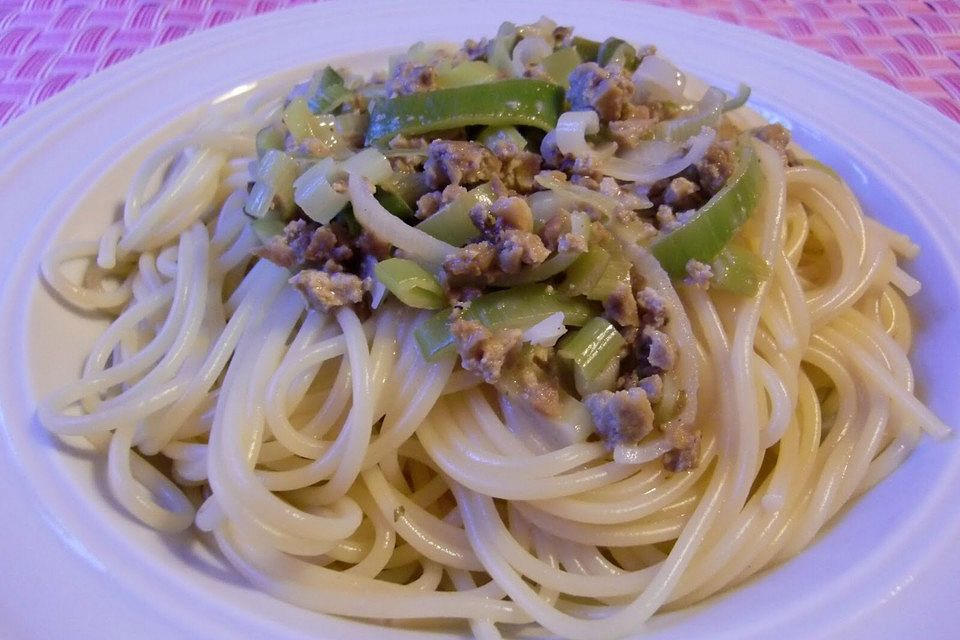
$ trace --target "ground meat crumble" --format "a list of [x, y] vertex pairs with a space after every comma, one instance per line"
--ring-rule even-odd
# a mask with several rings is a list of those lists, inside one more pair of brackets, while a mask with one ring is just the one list
[[439, 139], [431, 142], [427, 149], [427, 157], [424, 168], [426, 183], [437, 190], [451, 184], [468, 186], [490, 181], [499, 175], [502, 163], [491, 151], [479, 143], [467, 141], [448, 141]]
[[[395, 172], [415, 172], [422, 181], [407, 201], [416, 223], [429, 218], [480, 185], [489, 185], [495, 196], [469, 211], [477, 235], [448, 255], [435, 272], [455, 317], [449, 326], [463, 367], [546, 415], [559, 415], [562, 395], [572, 389], [569, 370], [562, 373], [555, 348], [524, 344], [520, 330], [491, 330], [462, 312], [479, 296], [518, 280], [515, 276], [545, 263], [552, 255], [579, 254], [611, 240], [605, 222], [627, 225], [645, 240], [683, 225], [728, 182], [736, 169], [736, 131], [723, 133], [727, 123], [700, 161], [655, 184], [629, 182], [604, 176], [597, 158], [564, 156], [557, 147], [555, 130], [544, 134], [518, 126], [529, 147], [508, 136], [482, 144], [474, 139], [479, 127], [471, 126], [416, 135], [396, 135], [386, 144], [388, 161]], [[591, 303], [627, 340], [615, 386], [582, 398], [603, 441], [610, 447], [638, 442], [655, 429], [653, 406], [660, 402], [677, 361], [677, 346], [670, 337], [668, 308], [662, 296], [634, 272], [608, 295]], [[390, 242], [339, 218], [327, 225], [317, 225], [298, 212], [282, 233], [253, 252], [291, 271], [290, 284], [301, 292], [312, 308], [326, 313], [370, 298], [372, 266], [392, 255]], [[638, 148], [650, 139], [658, 122], [677, 115], [683, 106], [643, 101], [627, 68], [586, 61], [572, 70], [565, 96], [570, 109], [596, 111], [601, 124], [600, 136], [590, 144], [616, 143], [620, 151]], [[338, 113], [365, 114], [377, 100], [438, 90], [437, 61], [487, 60], [493, 43], [487, 38], [467, 41], [459, 52], [430, 54], [437, 59], [402, 60], [365, 87], [373, 92], [360, 91], [363, 82], [348, 85], [353, 92]], [[617, 201], [613, 211], [579, 202], [561, 207], [544, 221], [542, 209], [533, 212], [526, 196], [541, 190], [537, 175], [551, 169], [557, 178]], [[694, 467], [699, 455], [699, 433], [669, 440], [676, 447], [662, 457], [664, 466], [674, 472]], [[790, 163], [790, 132], [776, 124], [748, 132], [772, 146]], [[713, 274], [708, 264], [690, 261], [685, 282], [692, 286], [708, 287]], [[589, 243], [572, 228], [584, 212], [593, 222]], [[571, 29], [557, 26], [552, 40], [570, 47]], [[521, 75], [540, 78], [545, 72], [542, 64], [531, 64]], [[549, 286], [562, 285], [562, 274], [546, 281]], [[354, 131], [353, 147], [363, 144]], [[651, 48], [639, 51], [641, 57], [655, 51]], [[346, 190], [344, 180], [331, 186]]]
[[370, 231], [363, 230], [353, 236], [344, 225], [334, 222], [322, 226], [304, 219], [295, 219], [287, 224], [282, 234], [273, 237], [265, 244], [252, 250], [253, 254], [295, 272], [289, 281], [313, 308], [327, 312], [342, 306], [356, 304], [362, 301], [365, 293], [370, 289], [371, 281], [365, 265], [369, 257], [379, 261], [389, 256], [390, 244]]
[[521, 332], [512, 328], [493, 332], [478, 321], [456, 318], [450, 325], [450, 330], [456, 344], [463, 368], [478, 375], [489, 384], [496, 384], [500, 379], [501, 373], [506, 363], [515, 354], [521, 343]]
[[654, 413], [645, 390], [638, 386], [616, 392], [604, 391], [588, 395], [584, 399], [584, 403], [592, 418], [596, 429], [610, 449], [619, 444], [636, 443], [653, 430], [654, 424]]

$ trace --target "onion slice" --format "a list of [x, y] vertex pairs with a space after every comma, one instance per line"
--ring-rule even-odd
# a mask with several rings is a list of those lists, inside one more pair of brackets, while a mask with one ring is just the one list
[[614, 153], [617, 147], [616, 143], [611, 143], [600, 149], [596, 149], [587, 142], [586, 138], [588, 134], [597, 134], [599, 130], [599, 118], [597, 113], [591, 109], [584, 111], [569, 111], [560, 115], [556, 127], [556, 141], [558, 150], [565, 155], [570, 155], [577, 158], [593, 158], [601, 162]]
[[528, 36], [519, 41], [514, 47], [511, 61], [512, 69], [516, 77], [522, 78], [529, 65], [539, 63], [545, 58], [553, 52], [553, 48], [544, 38], [537, 36]]
[[607, 159], [601, 168], [603, 174], [620, 180], [631, 181], [643, 184], [651, 184], [659, 180], [675, 175], [703, 158], [716, 136], [716, 131], [705, 126], [698, 134], [689, 139], [689, 149], [680, 156], [658, 163], [654, 163], [636, 156], [634, 160], [614, 157]]
[[429, 269], [437, 269], [447, 256], [457, 251], [456, 247], [433, 237], [407, 224], [399, 218], [388, 212], [376, 199], [370, 188], [370, 182], [358, 173], [351, 173], [348, 182], [348, 191], [355, 216], [360, 225], [381, 237], [386, 238], [396, 247], [404, 251], [410, 259], [414, 260]]
[[524, 341], [543, 346], [553, 346], [557, 341], [567, 330], [564, 324], [564, 316], [562, 312], [558, 312], [551, 315], [523, 331], [522, 338]]
[[666, 59], [656, 55], [649, 55], [642, 59], [632, 78], [640, 98], [647, 100], [666, 100], [680, 103], [684, 101], [683, 93], [686, 83], [686, 77], [679, 69]]

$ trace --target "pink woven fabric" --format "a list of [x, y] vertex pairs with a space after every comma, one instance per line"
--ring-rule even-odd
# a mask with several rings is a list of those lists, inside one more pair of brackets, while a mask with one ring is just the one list
[[[251, 15], [268, 12], [310, 0], [76, 0], [0, 0], [0, 125], [88, 75], [147, 49], [195, 32]], [[756, 29], [810, 48], [857, 67], [926, 102], [960, 123], [960, 0], [890, 0], [884, 1], [822, 0], [652, 0], [655, 4], [670, 6]]]

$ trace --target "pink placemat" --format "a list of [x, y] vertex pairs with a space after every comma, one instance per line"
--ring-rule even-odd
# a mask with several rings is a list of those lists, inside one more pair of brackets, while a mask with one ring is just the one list
[[[166, 3], [149, 0], [28, 0], [24, 2], [0, 1], [0, 125], [87, 76], [139, 52], [201, 30], [248, 16], [299, 4], [306, 0], [174, 0]], [[826, 0], [653, 0], [654, 4], [669, 6], [752, 28], [789, 40], [857, 67], [930, 104], [960, 123], [960, 0], [898, 0], [876, 1]]]

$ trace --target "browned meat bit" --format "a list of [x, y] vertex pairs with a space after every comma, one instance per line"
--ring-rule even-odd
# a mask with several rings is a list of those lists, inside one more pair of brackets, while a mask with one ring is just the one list
[[454, 286], [460, 286], [468, 284], [485, 283], [485, 277], [492, 267], [496, 254], [494, 247], [490, 242], [482, 241], [464, 246], [446, 258], [442, 265], [444, 280]]
[[475, 226], [482, 232], [486, 242], [493, 244], [497, 254], [497, 269], [487, 274], [492, 277], [499, 273], [516, 273], [525, 265], [535, 265], [541, 263], [548, 257], [550, 252], [544, 245], [540, 237], [531, 232], [533, 225], [533, 216], [529, 206], [523, 198], [515, 196], [500, 196], [490, 206], [478, 205], [472, 208], [469, 215]]
[[349, 245], [349, 239], [345, 230], [338, 226], [326, 225], [318, 228], [314, 231], [303, 254], [305, 261], [314, 262], [323, 262], [332, 261], [338, 263], [345, 262], [353, 257], [353, 251]]
[[608, 231], [606, 226], [601, 222], [595, 219], [591, 224], [591, 231], [590, 235], [592, 240], [601, 244], [608, 242], [613, 238], [612, 234]]
[[658, 402], [662, 399], [663, 389], [663, 380], [661, 376], [656, 374], [651, 375], [641, 378], [635, 370], [619, 377], [617, 383], [617, 389], [627, 389], [635, 387], [640, 387], [645, 391], [648, 399], [652, 404]]
[[461, 50], [468, 60], [486, 60], [489, 43], [488, 39], [484, 37], [478, 41], [471, 39], [466, 40]]
[[357, 248], [365, 255], [374, 257], [379, 261], [384, 260], [390, 257], [390, 250], [392, 245], [381, 237], [367, 229], [363, 229], [357, 238], [356, 243]]
[[500, 389], [510, 395], [521, 398], [542, 415], [558, 416], [560, 412], [560, 403], [559, 382], [553, 350], [549, 347], [524, 345], [517, 357], [504, 372], [499, 385]]
[[416, 210], [414, 215], [418, 219], [423, 220], [428, 218], [437, 212], [441, 207], [441, 191], [433, 191], [425, 194], [418, 199], [416, 203]]
[[[358, 112], [365, 112], [368, 110], [369, 98], [359, 91], [356, 91], [351, 93], [347, 99], [343, 103], [341, 108], [343, 113]], [[363, 133], [360, 133], [357, 142], [354, 146], [363, 146]]]
[[741, 132], [740, 128], [728, 118], [722, 118], [717, 128], [717, 139], [727, 141], [735, 141], [739, 136]]
[[661, 400], [663, 392], [663, 380], [661, 376], [655, 374], [643, 378], [638, 381], [638, 386], [646, 392], [647, 396], [651, 403], [659, 402]]
[[653, 411], [645, 391], [639, 387], [631, 388], [614, 392], [604, 391], [588, 395], [584, 399], [584, 403], [592, 418], [596, 429], [608, 447], [612, 448], [618, 444], [635, 443], [652, 431], [654, 419]]
[[663, 231], [666, 232], [673, 230], [677, 226], [676, 217], [672, 208], [668, 205], [660, 205], [657, 209], [655, 216], [658, 228]]
[[415, 215], [418, 219], [426, 219], [454, 200], [467, 191], [465, 188], [458, 185], [449, 185], [441, 191], [428, 192], [419, 198], [416, 204], [417, 208]]
[[391, 139], [388, 143], [388, 147], [391, 149], [416, 150], [426, 150], [428, 142], [421, 137], [408, 137], [398, 134]]
[[343, 269], [340, 265], [353, 257], [353, 251], [349, 245], [350, 241], [345, 230], [338, 225], [331, 225], [319, 227], [302, 219], [297, 219], [287, 224], [282, 235], [275, 236], [266, 244], [253, 250], [253, 254], [271, 261], [285, 268], [291, 268], [307, 262], [322, 264], [327, 271], [339, 271]]
[[637, 292], [636, 297], [642, 326], [651, 326], [655, 328], [661, 327], [665, 324], [667, 316], [667, 311], [665, 302], [661, 295], [653, 289], [649, 287], [644, 287]]
[[436, 70], [430, 65], [421, 65], [408, 62], [397, 64], [390, 76], [386, 81], [385, 88], [388, 97], [393, 97], [421, 92], [430, 91], [437, 88]]
[[561, 169], [573, 175], [573, 177], [581, 176], [592, 179], [595, 186], [587, 187], [596, 190], [603, 175], [600, 169], [601, 165], [595, 156], [580, 157], [565, 156], [564, 160], [561, 164]]
[[697, 208], [702, 204], [702, 200], [699, 196], [700, 188], [697, 184], [684, 177], [677, 177], [672, 179], [663, 193], [663, 203], [670, 206], [675, 210], [680, 210], [693, 208]]
[[560, 238], [570, 233], [572, 229], [570, 217], [566, 211], [561, 210], [548, 219], [540, 230], [539, 235], [545, 246], [551, 251], [558, 251]]
[[596, 111], [602, 121], [621, 120], [632, 115], [630, 100], [634, 92], [634, 86], [630, 76], [618, 67], [603, 68], [594, 62], [587, 62], [576, 67], [569, 76], [570, 86], [566, 95], [572, 110], [576, 111], [592, 109]]
[[511, 139], [499, 134], [496, 139], [485, 141], [486, 145], [496, 157], [503, 161], [520, 153], [520, 149], [516, 142]]
[[692, 259], [687, 262], [686, 267], [687, 276], [682, 280], [685, 284], [705, 289], [709, 288], [710, 281], [713, 276], [712, 267], [697, 260]]
[[478, 204], [469, 210], [469, 217], [478, 230], [482, 232], [485, 238], [496, 243], [498, 234], [502, 231], [508, 229], [514, 229], [524, 231], [531, 231], [533, 227], [533, 215], [525, 199], [521, 197], [501, 195], [491, 204]]
[[470, 185], [488, 181], [499, 174], [502, 163], [486, 148], [476, 142], [435, 140], [428, 146], [428, 153], [424, 168], [426, 180], [431, 187], [438, 189], [450, 184]]
[[503, 163], [501, 171], [501, 177], [506, 187], [521, 193], [529, 193], [537, 187], [534, 178], [541, 169], [541, 158], [539, 154], [523, 151], [519, 151], [513, 155], [500, 157]]
[[300, 271], [289, 279], [289, 283], [299, 290], [310, 305], [317, 310], [325, 312], [349, 304], [361, 302], [364, 293], [368, 288], [368, 284], [353, 274], [339, 272], [333, 273], [311, 269], [306, 269]]
[[603, 302], [604, 316], [608, 319], [622, 327], [634, 327], [639, 326], [639, 320], [638, 307], [629, 282], [621, 282]]
[[507, 274], [517, 273], [525, 265], [533, 266], [542, 263], [549, 255], [549, 251], [538, 236], [532, 233], [513, 229], [505, 229], [499, 234], [497, 242], [497, 257], [500, 270]]
[[572, 35], [573, 31], [572, 27], [566, 26], [557, 26], [552, 33], [554, 46], [569, 46], [572, 41]]
[[582, 235], [575, 234], [571, 232], [561, 235], [557, 243], [557, 251], [561, 253], [566, 253], [573, 252], [582, 253], [588, 251], [588, 243]]
[[797, 156], [789, 147], [791, 140], [791, 132], [780, 124], [770, 124], [753, 130], [752, 133], [754, 137], [768, 144], [778, 151], [783, 161], [786, 166], [794, 166], [799, 163]]
[[253, 255], [266, 259], [281, 267], [288, 268], [294, 267], [297, 263], [297, 256], [290, 244], [290, 238], [286, 230], [290, 228], [288, 224], [284, 234], [273, 236], [267, 243], [252, 250]]
[[444, 206], [452, 202], [467, 192], [467, 188], [457, 185], [449, 185], [443, 189], [441, 193], [441, 205]]
[[697, 431], [688, 434], [689, 443], [682, 447], [677, 447], [664, 454], [662, 458], [662, 462], [665, 469], [672, 472], [677, 472], [686, 471], [695, 468], [699, 461], [701, 445], [701, 434]]
[[520, 344], [522, 332], [515, 329], [501, 330], [495, 333], [477, 321], [458, 318], [451, 323], [450, 330], [461, 358], [463, 369], [479, 374], [488, 384], [495, 384], [500, 378], [501, 372], [508, 359], [512, 357]]
[[642, 331], [643, 343], [645, 346], [646, 360], [657, 373], [672, 370], [676, 361], [676, 348], [671, 338], [665, 333], [647, 325]]
[[702, 159], [696, 163], [696, 167], [699, 173], [699, 183], [706, 196], [712, 196], [722, 188], [733, 174], [736, 168], [736, 159], [731, 144], [724, 142], [718, 142], [711, 145]]
[[640, 145], [646, 135], [657, 121], [652, 118], [637, 117], [624, 120], [619, 120], [611, 121], [608, 126], [609, 135], [618, 145], [622, 149], [633, 149]]
[[770, 145], [780, 153], [784, 154], [791, 140], [791, 132], [780, 124], [770, 124], [755, 129], [751, 132], [754, 137]]

